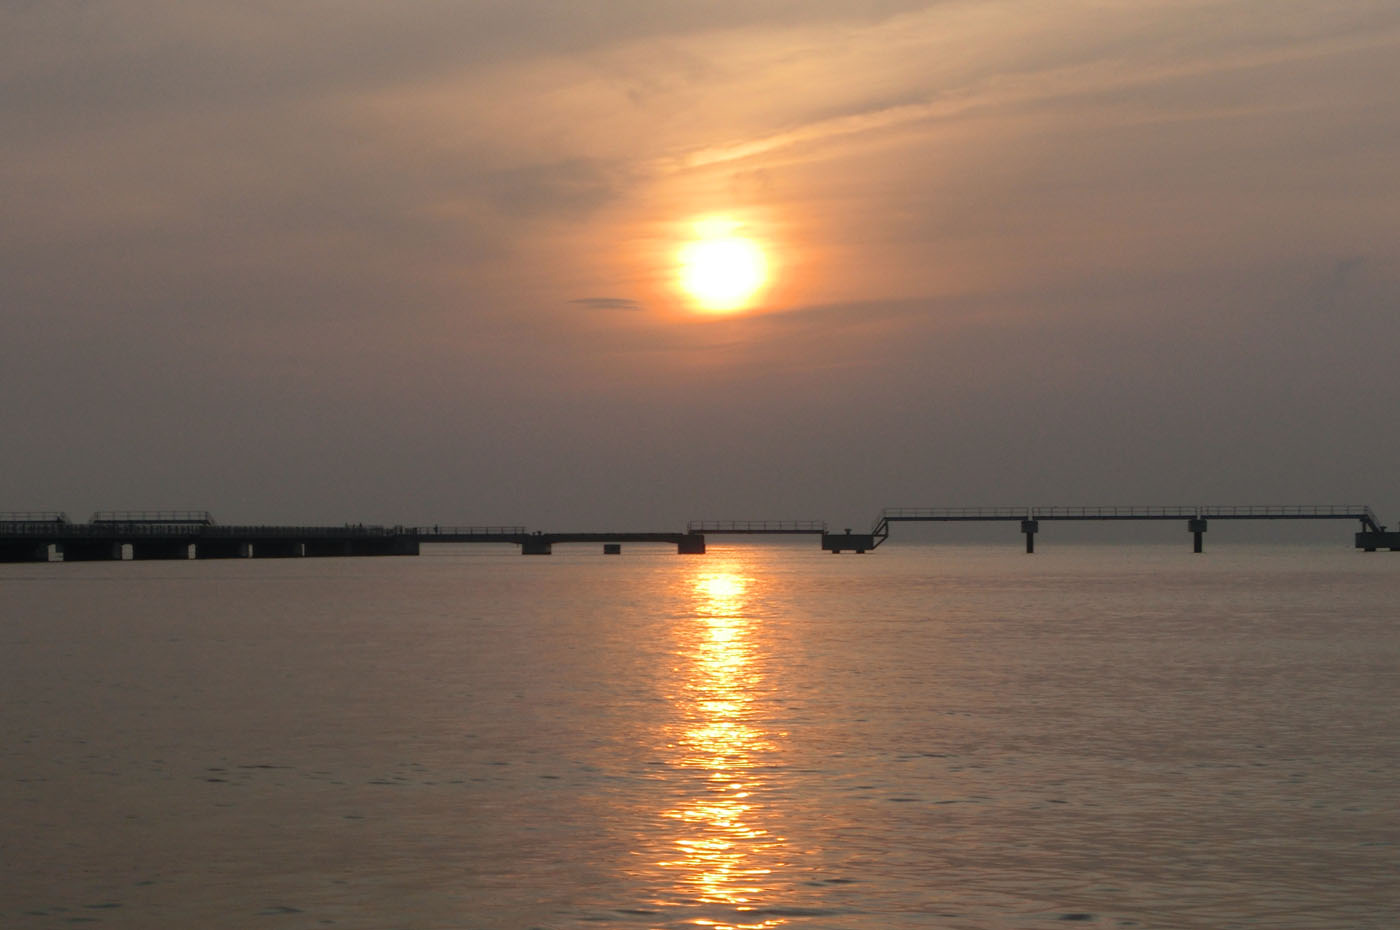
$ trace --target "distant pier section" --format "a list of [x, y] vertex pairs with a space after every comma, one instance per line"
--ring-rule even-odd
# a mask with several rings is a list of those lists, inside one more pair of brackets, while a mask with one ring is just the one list
[[547, 555], [560, 543], [595, 543], [620, 553], [622, 543], [658, 543], [675, 545], [679, 554], [704, 554], [705, 535], [691, 532], [532, 532], [519, 525], [460, 526], [386, 526], [357, 523], [329, 526], [291, 525], [220, 525], [208, 511], [99, 511], [84, 523], [73, 522], [62, 512], [0, 512], [0, 562], [46, 562], [58, 557], [67, 562], [92, 561], [380, 556], [418, 556], [423, 544], [464, 543], [514, 544], [526, 555]]
[[418, 555], [420, 550], [414, 534], [398, 528], [352, 524], [341, 526], [249, 525], [221, 526], [205, 511], [99, 511], [86, 523], [71, 522], [64, 513], [0, 513], [0, 562], [49, 562], [51, 552], [61, 555], [63, 561], [165, 560], [334, 556]]
[[846, 551], [863, 553], [879, 544], [872, 534], [854, 534], [849, 528], [837, 533], [830, 532], [826, 522], [812, 520], [790, 521], [731, 521], [691, 521], [688, 525], [689, 532], [734, 535], [819, 535], [822, 550], [837, 553]]
[[995, 522], [1018, 523], [1025, 540], [1026, 553], [1034, 553], [1036, 536], [1042, 523], [1063, 522], [1181, 521], [1192, 536], [1194, 553], [1204, 552], [1204, 536], [1211, 521], [1289, 521], [1342, 520], [1359, 521], [1361, 529], [1355, 536], [1356, 547], [1369, 551], [1380, 549], [1400, 550], [1400, 533], [1387, 532], [1368, 505], [1347, 504], [1343, 505], [1221, 506], [1175, 506], [1153, 507], [1119, 506], [1001, 508], [991, 507], [886, 508], [874, 522], [871, 532], [877, 545], [888, 539], [892, 525], [899, 523]]
[[887, 542], [895, 525], [905, 523], [1001, 522], [1017, 526], [1025, 541], [1025, 551], [1033, 554], [1042, 525], [1063, 521], [1180, 521], [1191, 536], [1193, 552], [1204, 552], [1204, 537], [1212, 521], [1357, 520], [1356, 549], [1400, 551], [1400, 534], [1380, 524], [1370, 507], [1363, 505], [1287, 505], [1283, 506], [1146, 507], [985, 507], [885, 508], [867, 532], [831, 531], [824, 520], [692, 520], [683, 532], [593, 531], [581, 532], [530, 531], [522, 525], [480, 525], [387, 526], [352, 523], [334, 526], [284, 525], [220, 525], [208, 511], [98, 511], [86, 522], [72, 522], [65, 513], [52, 511], [0, 512], [0, 562], [159, 560], [376, 556], [417, 556], [424, 544], [508, 544], [526, 555], [550, 555], [557, 544], [600, 544], [605, 554], [620, 554], [624, 544], [671, 544], [682, 555], [704, 555], [708, 536], [817, 535], [822, 551], [866, 553]]

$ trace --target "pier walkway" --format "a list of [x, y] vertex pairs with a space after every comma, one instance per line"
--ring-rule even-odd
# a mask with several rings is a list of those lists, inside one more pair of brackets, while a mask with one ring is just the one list
[[1211, 520], [1356, 520], [1361, 526], [1356, 546], [1373, 552], [1377, 548], [1395, 548], [1389, 545], [1364, 546], [1362, 536], [1369, 542], [1381, 542], [1380, 537], [1397, 536], [1386, 533], [1369, 506], [1356, 504], [1334, 505], [1234, 506], [1183, 506], [1001, 507], [885, 508], [874, 523], [871, 532], [873, 547], [889, 539], [891, 524], [905, 522], [1019, 522], [1021, 532], [1026, 536], [1026, 552], [1033, 553], [1036, 534], [1042, 521], [1141, 521], [1184, 520], [1193, 537], [1194, 552], [1203, 552], [1203, 536]]
[[1018, 524], [1028, 553], [1035, 552], [1035, 538], [1043, 521], [1181, 521], [1192, 536], [1194, 552], [1203, 552], [1203, 538], [1212, 520], [1357, 520], [1361, 527], [1354, 537], [1357, 549], [1400, 551], [1400, 534], [1381, 525], [1370, 507], [1363, 505], [1287, 505], [1283, 506], [1053, 507], [966, 507], [888, 508], [880, 512], [868, 533], [832, 532], [824, 521], [691, 521], [684, 532], [552, 532], [530, 531], [521, 525], [482, 525], [387, 526], [356, 524], [333, 526], [287, 525], [219, 525], [208, 511], [98, 511], [85, 523], [72, 522], [65, 513], [53, 511], [0, 512], [0, 562], [47, 562], [60, 555], [63, 561], [160, 560], [417, 555], [423, 544], [504, 544], [517, 546], [525, 555], [549, 555], [556, 544], [602, 544], [604, 553], [617, 554], [624, 543], [675, 545], [679, 554], [704, 554], [707, 535], [817, 535], [825, 551], [865, 553], [888, 541], [895, 523], [1001, 522]]
[[687, 523], [687, 532], [735, 535], [771, 535], [822, 534], [828, 531], [826, 521], [802, 520], [791, 521], [751, 520], [698, 520]]

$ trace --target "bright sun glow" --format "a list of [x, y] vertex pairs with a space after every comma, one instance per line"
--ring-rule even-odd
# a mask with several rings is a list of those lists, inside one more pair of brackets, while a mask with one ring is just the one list
[[767, 265], [763, 252], [753, 240], [738, 234], [739, 225], [729, 220], [709, 219], [695, 224], [697, 238], [683, 246], [679, 253], [681, 286], [703, 310], [714, 312], [733, 312], [748, 306], [767, 280]]

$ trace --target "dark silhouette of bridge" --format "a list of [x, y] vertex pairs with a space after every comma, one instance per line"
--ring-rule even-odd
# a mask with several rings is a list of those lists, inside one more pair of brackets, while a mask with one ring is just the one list
[[1033, 552], [1041, 524], [1059, 521], [1181, 521], [1192, 536], [1194, 552], [1203, 552], [1203, 538], [1211, 521], [1350, 520], [1361, 524], [1354, 541], [1358, 549], [1400, 551], [1400, 532], [1389, 532], [1366, 505], [1292, 505], [1288, 506], [1142, 507], [1003, 507], [887, 508], [880, 513], [867, 533], [832, 532], [824, 521], [691, 521], [683, 532], [543, 532], [516, 525], [455, 526], [307, 525], [221, 525], [206, 511], [99, 511], [84, 523], [71, 522], [65, 513], [49, 511], [0, 512], [0, 562], [47, 562], [57, 553], [66, 561], [154, 560], [419, 555], [423, 544], [510, 544], [526, 555], [549, 555], [556, 544], [602, 544], [604, 553], [619, 554], [623, 544], [673, 544], [679, 554], [705, 554], [708, 535], [819, 535], [821, 548], [832, 553], [872, 551], [888, 540], [895, 524], [918, 522], [927, 523], [994, 522], [1019, 524], [1028, 554]]

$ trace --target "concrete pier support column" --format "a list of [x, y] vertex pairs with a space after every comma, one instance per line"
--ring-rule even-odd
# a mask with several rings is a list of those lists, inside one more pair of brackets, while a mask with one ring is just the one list
[[1208, 520], [1202, 518], [1193, 518], [1188, 521], [1188, 529], [1193, 535], [1193, 553], [1203, 553], [1203, 535], [1207, 529]]
[[249, 543], [239, 540], [201, 540], [195, 543], [195, 559], [214, 559], [247, 558], [251, 556], [251, 547]]
[[186, 538], [177, 540], [153, 540], [132, 542], [132, 560], [188, 560], [190, 543]]
[[1038, 520], [1032, 519], [1026, 519], [1021, 521], [1021, 531], [1026, 537], [1026, 553], [1033, 554], [1035, 550], [1035, 536], [1038, 531]]
[[122, 560], [122, 549], [121, 544], [113, 541], [76, 541], [70, 540], [62, 543], [63, 561], [68, 562], [97, 561], [105, 561]]
[[0, 545], [0, 563], [35, 562], [49, 562], [49, 547], [47, 542], [7, 542]]
[[620, 555], [622, 550], [621, 543], [605, 543], [603, 546], [603, 554], [608, 555]]
[[703, 534], [695, 533], [688, 533], [678, 539], [678, 554], [705, 554], [706, 550], [706, 542]]
[[521, 553], [524, 555], [550, 555], [552, 552], [552, 543], [547, 540], [538, 538], [528, 537], [521, 542]]

